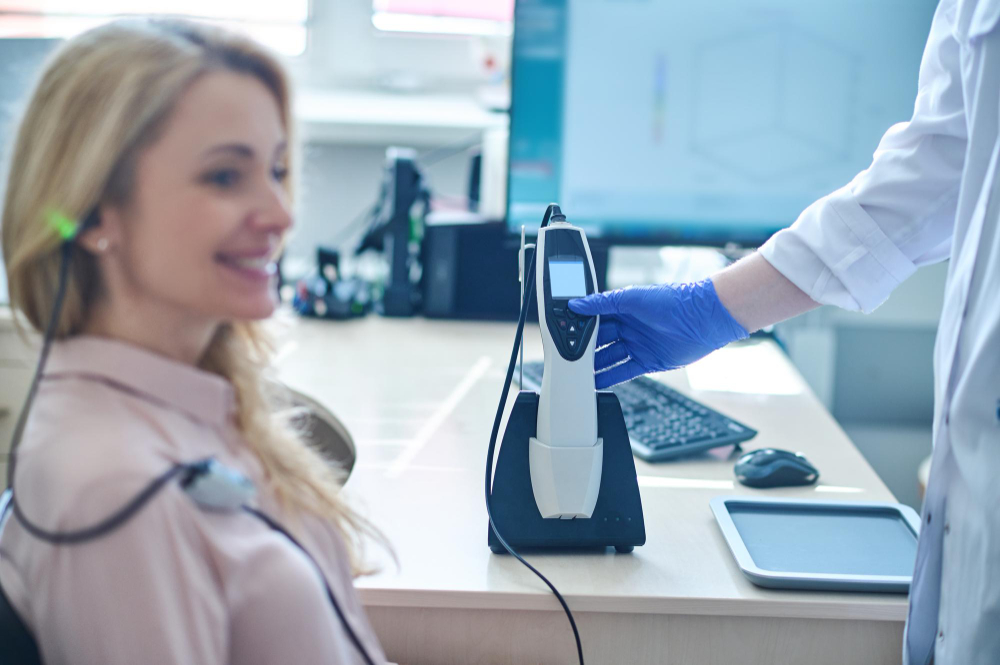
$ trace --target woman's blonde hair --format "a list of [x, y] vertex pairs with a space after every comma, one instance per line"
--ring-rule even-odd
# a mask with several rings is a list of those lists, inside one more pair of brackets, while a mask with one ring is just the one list
[[[136, 162], [141, 151], [154, 141], [179, 98], [196, 79], [211, 71], [230, 71], [255, 77], [270, 90], [278, 104], [286, 134], [291, 132], [289, 79], [277, 59], [249, 38], [207, 26], [183, 21], [130, 20], [111, 23], [86, 32], [63, 45], [48, 62], [26, 108], [12, 155], [2, 219], [2, 246], [11, 303], [39, 332], [45, 328], [56, 296], [62, 236], [46, 219], [54, 213], [80, 221], [104, 203], [127, 203], [132, 192]], [[200, 364], [231, 381], [237, 395], [237, 426], [264, 468], [268, 481], [285, 507], [329, 517], [345, 537], [354, 573], [362, 573], [360, 552], [363, 533], [373, 532], [369, 524], [348, 508], [339, 495], [342, 475], [303, 442], [285, 418], [275, 415], [264, 374], [271, 357], [271, 346], [259, 323], [231, 322], [220, 325]], [[80, 333], [102, 285], [94, 256], [78, 250], [74, 256], [61, 315], [54, 334], [61, 339]]]

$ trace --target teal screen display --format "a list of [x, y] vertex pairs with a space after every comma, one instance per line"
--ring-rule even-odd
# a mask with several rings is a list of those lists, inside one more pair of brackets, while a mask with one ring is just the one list
[[671, 0], [518, 0], [515, 8], [507, 220], [511, 231], [536, 227], [547, 205], [556, 200], [574, 225], [584, 228], [588, 235], [626, 242], [756, 245], [792, 222], [813, 201], [843, 186], [869, 165], [881, 137], [893, 124], [909, 120], [915, 100], [919, 65], [936, 4], [935, 0], [843, 0], [836, 2], [789, 0], [678, 2]]

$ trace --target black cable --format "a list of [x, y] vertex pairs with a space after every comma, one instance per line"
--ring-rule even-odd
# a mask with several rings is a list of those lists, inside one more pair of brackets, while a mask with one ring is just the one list
[[365, 234], [370, 229], [374, 221], [376, 221], [379, 215], [384, 197], [384, 194], [380, 193], [379, 198], [375, 203], [360, 212], [337, 231], [333, 236], [330, 242], [334, 247], [338, 247], [347, 241], [354, 234], [363, 223], [367, 223]]
[[[530, 564], [509, 545], [496, 527], [491, 510], [491, 486], [494, 452], [517, 359], [527, 313], [534, 289], [535, 254], [533, 251], [528, 268], [524, 276], [526, 286], [524, 299], [521, 306], [514, 344], [506, 375], [502, 393], [492, 430], [488, 452], [485, 482], [486, 504], [490, 526], [499, 541], [507, 551], [543, 581], [555, 595], [567, 616], [573, 631], [580, 665], [584, 665], [584, 660], [579, 632], [571, 611], [566, 601], [554, 585], [539, 571]], [[551, 204], [546, 210], [540, 228], [546, 228], [554, 210], [560, 215], [558, 206]]]
[[57, 290], [51, 314], [44, 335], [43, 343], [35, 373], [13, 434], [8, 460], [7, 486], [12, 491], [9, 505], [18, 520], [31, 535], [55, 544], [76, 544], [100, 537], [116, 529], [129, 519], [140, 509], [173, 477], [188, 467], [184, 465], [177, 465], [155, 479], [121, 509], [96, 525], [75, 531], [61, 532], [46, 531], [28, 519], [13, 495], [14, 471], [16, 464], [16, 450], [20, 443], [27, 418], [36, 395], [59, 320], [67, 286], [69, 270], [75, 246], [75, 239], [84, 231], [99, 224], [96, 209], [88, 215], [72, 236], [63, 240], [60, 249], [61, 256]]
[[[138, 494], [123, 507], [107, 518], [95, 525], [74, 531], [54, 532], [45, 530], [31, 522], [23, 513], [12, 494], [7, 508], [12, 508], [15, 517], [32, 536], [56, 545], [75, 545], [102, 537], [120, 527], [143, 507], [174, 478], [184, 472], [191, 474], [202, 474], [206, 472], [210, 458], [192, 463], [176, 465], [152, 481]], [[240, 508], [245, 512], [261, 520], [270, 528], [283, 535], [306, 556], [316, 569], [323, 582], [325, 591], [341, 623], [353, 644], [368, 665], [375, 664], [347, 619], [334, 593], [317, 562], [303, 545], [281, 525], [264, 513], [250, 506], [244, 505]]]
[[482, 132], [478, 133], [471, 135], [462, 141], [443, 145], [432, 148], [421, 153], [416, 156], [415, 162], [422, 167], [426, 167], [437, 163], [482, 144]]
[[107, 518], [95, 525], [74, 531], [56, 532], [46, 531], [32, 522], [25, 516], [12, 494], [10, 502], [15, 516], [24, 528], [33, 536], [56, 545], [73, 545], [99, 538], [118, 528], [133, 516], [173, 478], [183, 471], [190, 470], [192, 465], [178, 464], [152, 481], [140, 492], [124, 506]]
[[14, 430], [8, 456], [7, 481], [7, 486], [12, 489], [14, 485], [14, 472], [16, 465], [16, 452], [23, 434], [24, 428], [39, 385], [59, 320], [68, 280], [68, 274], [75, 243], [73, 239], [63, 240], [61, 247], [61, 257], [57, 291], [52, 311], [44, 334], [43, 343], [35, 373], [26, 398]]
[[93, 207], [84, 217], [82, 223], [76, 224], [68, 220], [60, 222], [69, 226], [62, 229], [59, 222], [55, 223], [63, 239], [60, 249], [61, 256], [57, 290], [51, 314], [44, 335], [42, 348], [34, 376], [13, 433], [8, 455], [7, 487], [13, 490], [14, 484], [14, 472], [16, 465], [16, 450], [19, 446], [30, 409], [35, 397], [60, 317], [68, 280], [69, 270], [77, 238], [84, 232], [100, 224], [99, 208]]
[[308, 551], [296, 538], [277, 522], [261, 511], [252, 507], [244, 505], [242, 510], [262, 521], [273, 530], [283, 535], [306, 556], [316, 569], [322, 580], [328, 597], [349, 637], [356, 649], [361, 654], [368, 665], [376, 665], [354, 631], [343, 612], [337, 599], [317, 562]]

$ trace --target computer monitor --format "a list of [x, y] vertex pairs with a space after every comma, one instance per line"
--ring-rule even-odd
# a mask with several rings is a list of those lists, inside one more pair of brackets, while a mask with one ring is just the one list
[[937, 0], [775, 0], [692, 2], [669, 0], [518, 0], [515, 8], [507, 220], [511, 231], [536, 228], [547, 204], [556, 200], [572, 222], [613, 243], [686, 244], [756, 246], [790, 223], [814, 200], [844, 185], [868, 165], [884, 131], [912, 115], [918, 68]]

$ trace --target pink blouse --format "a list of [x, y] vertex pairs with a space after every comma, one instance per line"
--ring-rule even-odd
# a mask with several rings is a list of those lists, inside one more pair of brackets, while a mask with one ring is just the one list
[[[315, 567], [288, 540], [248, 514], [206, 512], [173, 481], [124, 525], [104, 538], [78, 545], [52, 545], [31, 536], [15, 518], [8, 519], [0, 545], [0, 584], [37, 639], [45, 665], [183, 664], [364, 663], [337, 618]], [[295, 523], [279, 509], [255, 459], [232, 424], [234, 392], [223, 378], [120, 342], [94, 337], [77, 337], [54, 345], [19, 450], [15, 481], [17, 501], [30, 521], [49, 531], [73, 530], [93, 525], [116, 511], [171, 465], [211, 456], [249, 476], [256, 486], [258, 507], [288, 527]], [[293, 531], [318, 563], [354, 631], [377, 663], [385, 659], [353, 586], [343, 542], [332, 526], [320, 519], [305, 515]]]

